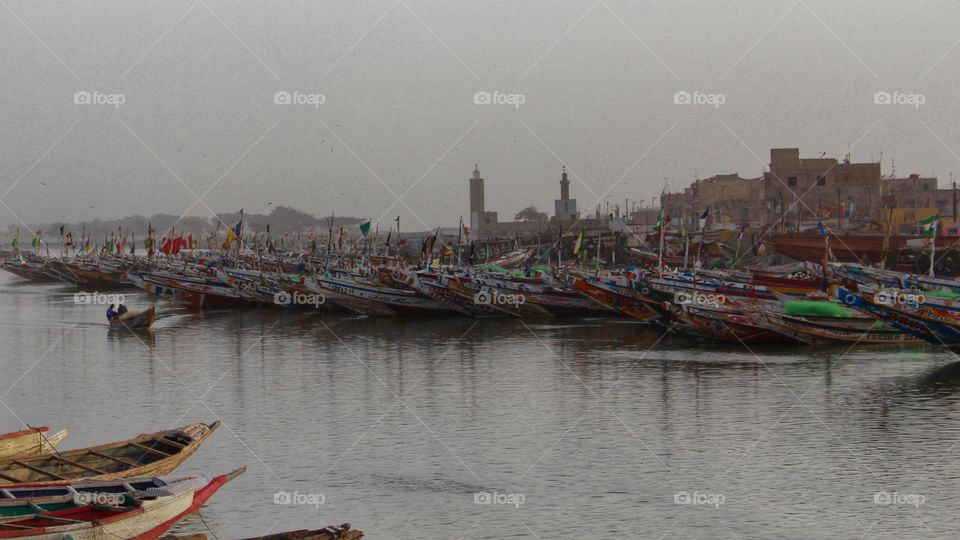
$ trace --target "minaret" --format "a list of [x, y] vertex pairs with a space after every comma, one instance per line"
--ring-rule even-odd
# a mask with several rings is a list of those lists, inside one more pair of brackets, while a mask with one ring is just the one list
[[569, 181], [565, 166], [563, 166], [561, 179], [560, 183], [561, 187], [561, 198], [555, 201], [555, 214], [558, 220], [562, 222], [569, 221], [574, 221], [578, 218], [576, 200], [570, 198]]
[[482, 220], [482, 216], [485, 211], [484, 194], [484, 179], [482, 178], [478, 169], [478, 164], [475, 164], [475, 169], [472, 176], [469, 180], [470, 204], [470, 219], [471, 235], [478, 235], [480, 231]]
[[562, 175], [560, 183], [561, 187], [561, 200], [569, 200], [569, 183], [568, 176], [564, 165], [562, 168]]

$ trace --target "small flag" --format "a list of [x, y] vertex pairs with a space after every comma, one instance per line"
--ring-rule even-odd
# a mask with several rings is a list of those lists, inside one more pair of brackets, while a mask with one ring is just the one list
[[19, 246], [19, 242], [20, 230], [18, 227], [17, 230], [16, 235], [12, 242], [12, 245], [13, 249], [17, 249]]
[[940, 217], [939, 214], [936, 214], [920, 222], [921, 228], [921, 236], [926, 237], [930, 237], [934, 236], [936, 231], [937, 223]]
[[826, 238], [828, 235], [828, 233], [822, 221], [818, 220], [817, 224], [818, 228], [819, 231], [822, 236]]
[[699, 221], [699, 225], [702, 230], [705, 227], [707, 219], [708, 218], [710, 214], [709, 209], [706, 209], [700, 216]]
[[361, 224], [360, 227], [360, 231], [362, 236], [365, 237], [369, 233], [371, 226], [371, 221], [369, 220], [366, 222]]
[[574, 255], [578, 255], [583, 248], [584, 238], [585, 236], [583, 231], [581, 231], [574, 246], [573, 251]]

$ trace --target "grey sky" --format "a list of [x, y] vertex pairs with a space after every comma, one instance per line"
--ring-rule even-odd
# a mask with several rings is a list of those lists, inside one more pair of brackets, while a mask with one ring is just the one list
[[[574, 173], [572, 191], [584, 212], [602, 195], [619, 204], [658, 196], [667, 177], [674, 191], [699, 176], [736, 172], [759, 176], [771, 147], [798, 146], [804, 156], [841, 156], [851, 144], [854, 161], [882, 160], [887, 175], [895, 158], [898, 176], [916, 172], [939, 175], [943, 187], [960, 167], [959, 72], [960, 6], [950, 1], [712, 1], [628, 2], [620, 0], [471, 2], [400, 0], [324, 2], [167, 2], [30, 2], [3, 0], [0, 4], [0, 194], [13, 213], [0, 206], [0, 225], [27, 222], [104, 218], [157, 213], [211, 215], [197, 197], [215, 211], [268, 211], [267, 201], [315, 213], [391, 219], [400, 214], [407, 230], [454, 224], [467, 213], [467, 180], [476, 162], [486, 179], [487, 206], [507, 219], [529, 203], [552, 213], [562, 162]], [[724, 94], [721, 107], [674, 104], [675, 91]], [[275, 91], [324, 94], [323, 105], [274, 105]], [[474, 104], [476, 91], [524, 94], [522, 106]], [[923, 94], [922, 106], [874, 104], [875, 91]], [[122, 106], [73, 103], [77, 91], [124, 94]]]

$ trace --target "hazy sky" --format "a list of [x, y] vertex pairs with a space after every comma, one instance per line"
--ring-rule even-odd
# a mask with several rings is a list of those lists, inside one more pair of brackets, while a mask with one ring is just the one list
[[[954, 1], [557, 1], [451, 1], [391, 0], [324, 2], [127, 1], [67, 2], [1, 0], [0, 9], [0, 202], [0, 224], [88, 219], [163, 212], [209, 217], [213, 211], [268, 211], [267, 202], [290, 205], [313, 213], [391, 219], [400, 214], [407, 230], [455, 224], [461, 214], [468, 220], [467, 180], [477, 162], [486, 180], [487, 206], [506, 219], [530, 203], [552, 214], [562, 163], [573, 173], [571, 191], [584, 212], [602, 196], [619, 203], [657, 197], [666, 182], [676, 191], [695, 178], [733, 172], [756, 177], [768, 161], [770, 147], [800, 147], [804, 156], [842, 156], [851, 146], [853, 161], [883, 160], [883, 173], [920, 173], [939, 176], [942, 187], [960, 167], [960, 4]], [[522, 94], [521, 104], [474, 103], [477, 91]], [[323, 96], [323, 104], [274, 104], [277, 91]], [[675, 104], [676, 91], [698, 92], [701, 99], [723, 104]], [[875, 104], [877, 91], [888, 91], [903, 104]]]

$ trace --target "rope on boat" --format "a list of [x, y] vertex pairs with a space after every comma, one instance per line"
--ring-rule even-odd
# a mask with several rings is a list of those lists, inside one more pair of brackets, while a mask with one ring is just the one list
[[220, 540], [219, 538], [213, 531], [206, 522], [202, 516], [202, 515], [199, 511], [195, 513], [197, 516], [203, 524], [206, 529], [216, 540]]

